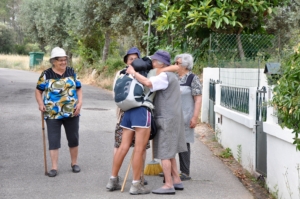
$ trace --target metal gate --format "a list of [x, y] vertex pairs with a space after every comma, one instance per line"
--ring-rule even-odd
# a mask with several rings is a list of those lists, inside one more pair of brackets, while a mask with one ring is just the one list
[[263, 87], [259, 90], [258, 88], [256, 95], [256, 171], [265, 176], [267, 175], [267, 143], [266, 134], [263, 130], [263, 122], [266, 121], [267, 109], [265, 98], [266, 92], [266, 87]]
[[209, 88], [209, 123], [211, 127], [212, 127], [214, 131], [215, 129], [215, 113], [214, 109], [215, 101], [215, 86], [217, 82], [214, 80], [210, 79]]

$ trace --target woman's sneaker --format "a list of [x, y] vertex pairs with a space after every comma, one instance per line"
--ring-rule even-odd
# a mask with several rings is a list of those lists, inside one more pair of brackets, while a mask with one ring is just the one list
[[180, 176], [181, 181], [184, 181], [191, 180], [191, 177], [185, 174], [186, 173], [181, 173]]
[[150, 192], [150, 190], [145, 187], [143, 187], [145, 186], [140, 183], [142, 182], [137, 182], [132, 184], [129, 192], [131, 192], [129, 193], [133, 195], [144, 194], [149, 194]]
[[115, 177], [117, 178], [110, 178], [108, 184], [106, 185], [106, 189], [109, 191], [119, 190], [121, 189], [121, 185], [119, 183], [119, 177]]

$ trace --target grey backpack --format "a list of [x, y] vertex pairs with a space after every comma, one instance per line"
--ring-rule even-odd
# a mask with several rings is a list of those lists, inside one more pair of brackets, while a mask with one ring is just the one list
[[121, 74], [116, 81], [114, 89], [114, 99], [117, 106], [124, 111], [126, 111], [133, 108], [140, 107], [151, 93], [150, 90], [145, 96], [144, 91], [144, 86], [135, 79], [130, 76], [127, 74]]

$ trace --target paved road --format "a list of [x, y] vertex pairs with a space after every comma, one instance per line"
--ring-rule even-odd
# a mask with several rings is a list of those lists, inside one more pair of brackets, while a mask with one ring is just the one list
[[[110, 175], [112, 162], [115, 118], [115, 105], [112, 99], [111, 92], [87, 85], [83, 85], [83, 91], [84, 101], [81, 114], [80, 129], [80, 146], [79, 161], [82, 171], [77, 174], [71, 173], [69, 153], [66, 140], [63, 133], [59, 159], [59, 175], [53, 179], [44, 175], [43, 152], [41, 122], [41, 117], [34, 96], [35, 87], [39, 74], [32, 72], [0, 68], [0, 168], [0, 199], [15, 199], [19, 198], [26, 199], [53, 199], [59, 199], [76, 198], [81, 199], [104, 198], [133, 198], [128, 192], [130, 187], [131, 177], [130, 173], [124, 192], [107, 192], [105, 187]], [[213, 199], [249, 199], [253, 197], [223, 163], [210, 152], [200, 141], [196, 140], [192, 147], [192, 176], [193, 180], [184, 182], [185, 190], [176, 192], [175, 196], [163, 196], [152, 194], [134, 197], [145, 198], [190, 198]], [[162, 185], [162, 178], [157, 176], [145, 176], [149, 183], [148, 188], [155, 189]], [[129, 161], [128, 155], [119, 174], [123, 177]], [[151, 150], [147, 150], [147, 163], [151, 158]], [[48, 155], [48, 169], [50, 166], [50, 160]]]

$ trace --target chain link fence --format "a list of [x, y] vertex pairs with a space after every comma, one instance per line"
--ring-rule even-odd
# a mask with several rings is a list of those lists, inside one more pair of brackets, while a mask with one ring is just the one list
[[220, 75], [219, 79], [222, 83], [230, 86], [245, 87], [254, 87], [259, 85], [260, 77], [260, 69], [264, 68], [266, 63], [280, 63], [283, 58], [293, 53], [293, 47], [299, 43], [299, 31], [293, 35], [276, 34], [272, 35], [244, 34], [220, 34], [214, 33], [210, 35], [210, 39], [208, 57], [208, 67], [220, 67]]

